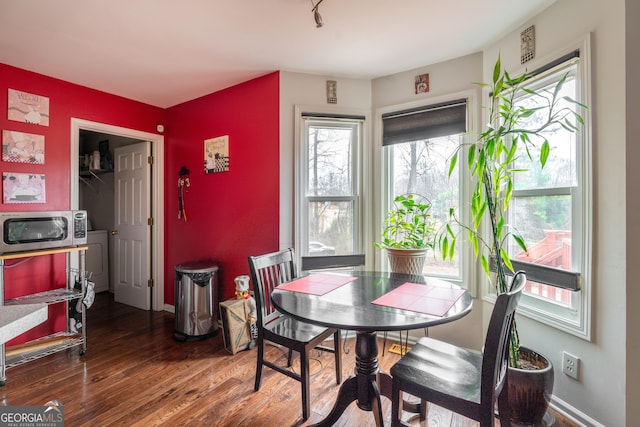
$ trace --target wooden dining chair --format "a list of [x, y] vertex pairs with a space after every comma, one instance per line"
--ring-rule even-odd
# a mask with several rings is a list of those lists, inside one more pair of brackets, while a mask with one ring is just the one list
[[514, 275], [509, 292], [499, 295], [495, 303], [489, 324], [482, 353], [429, 338], [421, 338], [414, 347], [389, 370], [392, 377], [392, 426], [400, 426], [402, 406], [401, 392], [406, 392], [420, 399], [420, 420], [426, 419], [426, 401], [480, 422], [480, 427], [493, 427], [495, 404], [497, 399], [501, 425], [510, 426], [510, 412], [508, 404], [506, 383], [507, 378], [509, 339], [516, 308], [526, 281], [526, 275], [522, 270]]
[[[258, 351], [255, 384], [255, 392], [260, 389], [263, 365], [271, 368], [300, 382], [302, 390], [302, 406], [303, 420], [307, 420], [310, 414], [309, 376], [309, 354], [311, 350], [316, 349], [335, 353], [336, 380], [339, 385], [342, 381], [342, 367], [339, 331], [302, 322], [276, 311], [271, 301], [270, 296], [273, 290], [282, 283], [290, 281], [296, 278], [293, 248], [280, 251], [257, 256], [250, 256], [248, 260], [257, 308], [258, 339], [257, 344]], [[288, 348], [287, 367], [281, 366], [265, 359], [265, 340]], [[300, 358], [300, 374], [291, 370], [293, 351], [299, 352]], [[334, 348], [328, 347], [321, 344], [333, 334]]]

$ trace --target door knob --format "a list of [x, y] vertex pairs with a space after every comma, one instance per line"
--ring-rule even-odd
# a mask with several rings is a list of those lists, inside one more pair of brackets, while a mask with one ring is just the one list
[[119, 234], [119, 231], [117, 230], [113, 230], [112, 229], [111, 234], [114, 236]]

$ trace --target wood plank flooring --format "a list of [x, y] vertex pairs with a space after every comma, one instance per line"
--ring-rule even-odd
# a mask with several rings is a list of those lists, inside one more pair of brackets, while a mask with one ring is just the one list
[[[174, 315], [166, 312], [147, 312], [113, 302], [111, 293], [97, 294], [94, 305], [88, 310], [88, 352], [80, 357], [78, 346], [7, 370], [7, 384], [0, 388], [0, 405], [38, 406], [54, 398], [64, 404], [65, 426], [301, 426], [319, 421], [330, 411], [337, 393], [332, 355], [316, 352], [311, 363], [312, 386], [311, 390], [312, 414], [307, 422], [301, 422], [300, 384], [265, 367], [260, 391], [253, 392], [256, 356], [255, 349], [231, 355], [223, 347], [221, 332], [215, 337], [203, 341], [179, 342], [173, 341]], [[478, 424], [456, 414], [431, 406], [429, 420], [421, 424], [415, 419], [406, 420], [412, 425], [447, 426], [474, 426]], [[371, 413], [362, 411], [353, 403], [338, 421], [337, 426], [373, 426], [374, 422]], [[348, 339], [345, 346], [347, 354], [343, 353], [344, 379], [354, 371], [354, 339]], [[379, 359], [381, 369], [387, 371], [400, 356], [387, 351]], [[286, 361], [286, 352], [273, 346], [267, 346], [270, 360]], [[385, 422], [390, 420], [390, 401], [383, 399]], [[568, 427], [572, 426], [559, 419], [553, 426]]]

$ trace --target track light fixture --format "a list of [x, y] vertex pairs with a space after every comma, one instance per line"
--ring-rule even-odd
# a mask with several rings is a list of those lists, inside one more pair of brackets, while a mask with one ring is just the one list
[[323, 26], [323, 23], [322, 18], [318, 10], [318, 7], [320, 3], [324, 0], [319, 0], [314, 6], [313, 1], [314, 0], [310, 0], [312, 5], [313, 6], [312, 11], [314, 14], [314, 19], [316, 23], [316, 27], [319, 28]]

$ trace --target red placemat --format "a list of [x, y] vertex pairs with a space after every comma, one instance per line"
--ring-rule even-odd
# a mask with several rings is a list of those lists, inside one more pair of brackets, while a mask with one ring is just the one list
[[315, 295], [323, 295], [356, 279], [356, 277], [350, 276], [316, 273], [318, 274], [311, 274], [281, 285], [276, 288], [290, 291], [310, 294]]
[[448, 286], [426, 285], [407, 282], [397, 288], [371, 302], [374, 304], [440, 316], [443, 316], [465, 292], [463, 289], [447, 287]]

